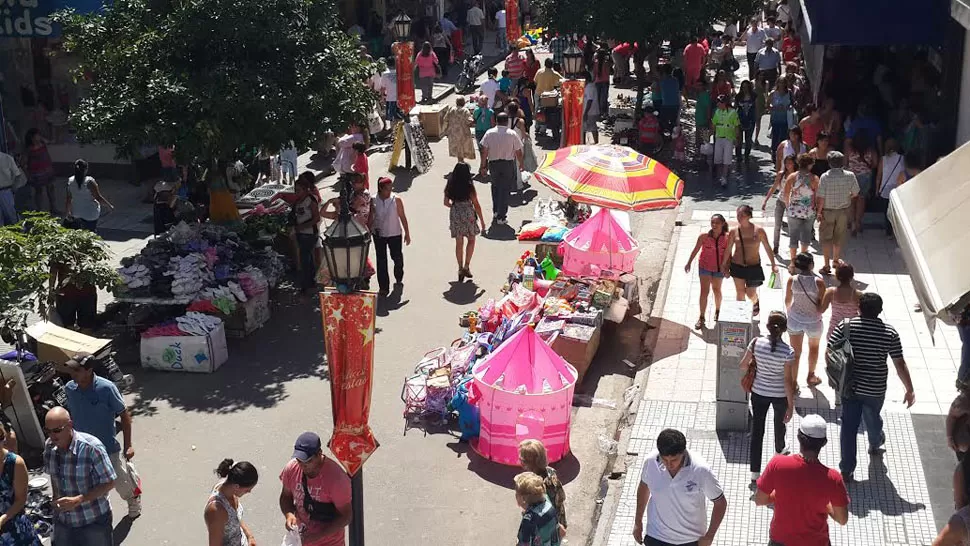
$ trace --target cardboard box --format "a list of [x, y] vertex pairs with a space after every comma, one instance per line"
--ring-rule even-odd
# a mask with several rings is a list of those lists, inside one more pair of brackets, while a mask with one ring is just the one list
[[549, 91], [541, 94], [540, 97], [540, 107], [545, 108], [545, 107], [554, 108], [559, 106], [560, 94], [558, 91]]
[[445, 117], [451, 107], [446, 104], [434, 104], [432, 105], [423, 105], [415, 107], [412, 111], [412, 115], [417, 115], [424, 133], [427, 138], [440, 138], [443, 134]]
[[72, 358], [76, 353], [89, 353], [96, 356], [111, 344], [111, 340], [95, 338], [61, 327], [49, 322], [41, 321], [27, 328], [27, 334], [37, 342], [37, 358], [42, 361], [52, 362], [56, 365], [62, 365]]
[[231, 338], [242, 338], [247, 336], [264, 325], [270, 319], [269, 294], [268, 290], [238, 305], [234, 313], [225, 319], [226, 337]]
[[594, 358], [599, 346], [601, 337], [601, 328], [596, 328], [588, 342], [567, 337], [561, 334], [557, 336], [551, 346], [554, 351], [576, 368], [578, 375], [577, 384], [581, 384], [586, 373]]
[[205, 336], [167, 336], [141, 339], [141, 363], [143, 367], [167, 371], [203, 373], [212, 373], [228, 360], [228, 353], [225, 330], [225, 325], [221, 325]]

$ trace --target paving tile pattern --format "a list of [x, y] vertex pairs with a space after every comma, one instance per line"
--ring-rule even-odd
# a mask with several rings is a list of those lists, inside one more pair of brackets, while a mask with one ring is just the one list
[[[860, 289], [881, 293], [885, 306], [883, 318], [899, 331], [916, 392], [917, 404], [908, 411], [902, 403], [904, 388], [891, 368], [886, 402], [883, 412], [888, 451], [880, 457], [869, 457], [864, 427], [858, 432], [856, 482], [849, 485], [850, 519], [845, 528], [830, 522], [832, 545], [872, 546], [930, 544], [937, 533], [910, 413], [943, 415], [956, 392], [953, 383], [959, 363], [961, 344], [955, 329], [941, 324], [932, 338], [921, 313], [913, 312], [917, 298], [895, 243], [880, 232], [868, 232], [849, 242], [843, 258], [854, 265]], [[660, 430], [671, 426], [686, 433], [690, 449], [711, 463], [723, 486], [730, 507], [714, 544], [733, 545], [767, 545], [772, 510], [753, 505], [748, 461], [750, 437], [746, 432], [718, 433], [715, 429], [717, 352], [715, 331], [699, 332], [691, 328], [698, 316], [699, 285], [696, 260], [689, 274], [682, 272], [698, 235], [707, 230], [711, 211], [696, 211], [681, 231], [673, 269], [649, 376], [627, 447], [628, 471], [607, 542], [608, 546], [633, 546], [632, 531], [640, 469]], [[830, 440], [822, 455], [822, 463], [837, 469], [839, 458], [839, 413], [834, 404], [834, 394], [826, 385], [814, 390], [806, 387], [807, 346], [799, 366], [800, 395], [796, 402], [798, 412], [787, 427], [786, 444], [796, 449], [795, 433], [802, 414], [817, 413], [826, 418]], [[761, 288], [762, 321], [772, 309], [784, 310], [784, 291]], [[770, 411], [764, 441], [764, 464], [772, 456], [773, 432]], [[773, 220], [758, 212], [754, 221], [772, 233]], [[723, 285], [725, 302], [735, 299], [734, 283], [727, 279]], [[817, 266], [821, 266], [820, 248], [813, 247]], [[818, 369], [821, 375], [824, 365], [824, 340]], [[782, 233], [782, 253], [787, 255], [787, 237]], [[712, 296], [706, 314], [711, 319], [714, 305]], [[734, 212], [722, 211], [733, 223]], [[767, 272], [768, 258], [763, 252], [762, 260]], [[783, 270], [788, 260], [779, 262]]]

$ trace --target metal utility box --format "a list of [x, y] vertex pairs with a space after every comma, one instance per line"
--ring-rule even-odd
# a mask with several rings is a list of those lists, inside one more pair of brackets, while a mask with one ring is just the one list
[[716, 394], [717, 403], [716, 426], [718, 431], [747, 431], [748, 412], [747, 407], [747, 394], [740, 385], [741, 374], [739, 366], [752, 335], [752, 304], [747, 301], [730, 301], [722, 304], [717, 325], [717, 371]]

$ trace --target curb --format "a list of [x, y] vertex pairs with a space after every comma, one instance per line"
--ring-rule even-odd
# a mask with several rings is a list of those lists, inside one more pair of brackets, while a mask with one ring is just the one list
[[[494, 67], [504, 60], [505, 57], [500, 56], [493, 59], [487, 58], [483, 58], [483, 64], [484, 70], [475, 75], [476, 81], [478, 77], [487, 72], [487, 70]], [[448, 88], [439, 95], [432, 97], [435, 102], [439, 102], [455, 93], [455, 84], [449, 84]]]
[[[642, 346], [645, 366], [635, 374], [632, 385], [638, 393], [619, 424], [619, 439], [615, 458], [603, 478], [603, 484], [608, 491], [601, 491], [602, 501], [596, 528], [588, 544], [595, 546], [604, 546], [608, 543], [613, 522], [623, 490], [629, 457], [627, 451], [634, 422], [639, 411], [639, 404], [650, 376], [650, 366], [653, 361], [652, 349], [656, 344], [659, 332], [660, 313], [664, 307], [674, 266], [677, 244], [672, 241], [679, 241], [679, 235], [684, 225], [683, 219], [690, 216], [684, 209], [677, 214], [671, 234], [672, 243], [668, 246], [661, 277], [652, 306], [651, 313], [646, 322], [646, 328]], [[626, 423], [621, 423], [625, 417]]]

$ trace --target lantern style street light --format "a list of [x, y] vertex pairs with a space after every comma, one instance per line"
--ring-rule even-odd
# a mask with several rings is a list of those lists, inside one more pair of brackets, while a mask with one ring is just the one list
[[411, 33], [412, 19], [402, 12], [392, 22], [392, 35], [396, 41], [407, 41]]
[[574, 79], [578, 79], [584, 71], [584, 62], [583, 53], [578, 47], [574, 41], [563, 53], [563, 63], [567, 78]]
[[352, 193], [351, 176], [344, 179], [340, 197], [340, 212], [337, 220], [325, 230], [323, 245], [325, 261], [331, 278], [340, 293], [350, 293], [359, 290], [366, 278], [365, 272], [371, 239], [369, 231], [354, 219], [350, 210], [350, 200]]

